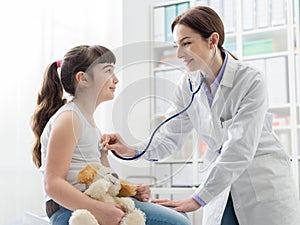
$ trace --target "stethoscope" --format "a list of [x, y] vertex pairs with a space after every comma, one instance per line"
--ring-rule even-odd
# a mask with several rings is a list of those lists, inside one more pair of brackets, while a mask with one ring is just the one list
[[[215, 59], [216, 53], [216, 45], [215, 47], [214, 53], [213, 55], [210, 63], [206, 71], [202, 76], [201, 74], [201, 79], [199, 84], [196, 90], [193, 90], [193, 87], [191, 79], [189, 75], [188, 76], [189, 88], [192, 95], [190, 101], [186, 107], [180, 111], [169, 117], [162, 122], [156, 127], [152, 133], [148, 142], [146, 146], [143, 151], [137, 154], [136, 156], [132, 157], [122, 157], [117, 154], [114, 150], [111, 150], [114, 156], [122, 160], [135, 160], [139, 158], [145, 154], [150, 146], [154, 137], [157, 132], [161, 127], [162, 126], [171, 120], [177, 117], [189, 109], [189, 108], [193, 102], [196, 94], [199, 92], [209, 72], [210, 71]], [[148, 161], [159, 161], [156, 159], [151, 159]]]

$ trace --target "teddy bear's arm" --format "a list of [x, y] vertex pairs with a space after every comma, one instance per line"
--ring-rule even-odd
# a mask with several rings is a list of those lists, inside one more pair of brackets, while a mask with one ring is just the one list
[[121, 188], [119, 192], [119, 196], [122, 197], [131, 197], [136, 195], [136, 192], [137, 186], [132, 184], [125, 181], [120, 181], [121, 185]]

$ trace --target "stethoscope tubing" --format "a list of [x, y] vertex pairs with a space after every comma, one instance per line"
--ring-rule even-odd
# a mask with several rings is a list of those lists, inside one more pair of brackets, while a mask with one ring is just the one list
[[[194, 100], [195, 95], [200, 91], [202, 85], [205, 80], [205, 76], [202, 76], [198, 88], [194, 91], [193, 92], [192, 84], [190, 78], [188, 78], [188, 79], [190, 90], [192, 94], [189, 104], [183, 109], [180, 111], [169, 117], [158, 125], [152, 133], [148, 142], [144, 150], [135, 156], [133, 157], [123, 157], [119, 155], [114, 151], [116, 150], [111, 150], [114, 156], [122, 160], [127, 160], [127, 161], [131, 160], [135, 160], [139, 158], [144, 155], [150, 146], [154, 137], [156, 133], [160, 128], [162, 126], [168, 122], [176, 117], [177, 117], [189, 109], [189, 108]], [[159, 161], [156, 159], [150, 159], [150, 161]]]
[[[150, 146], [154, 137], [156, 133], [160, 128], [162, 126], [174, 118], [185, 112], [191, 105], [194, 100], [195, 95], [200, 91], [202, 85], [206, 78], [206, 76], [208, 73], [212, 65], [213, 65], [216, 54], [216, 48], [217, 48], [214, 44], [215, 49], [214, 54], [210, 63], [205, 74], [202, 76], [201, 77], [200, 83], [198, 87], [195, 91], [193, 91], [191, 79], [188, 76], [188, 79], [190, 91], [192, 94], [189, 104], [183, 109], [177, 113], [176, 113], [165, 120], [158, 125], [152, 133], [148, 142], [144, 150], [138, 154], [133, 157], [122, 157], [117, 154], [113, 148], [111, 151], [115, 157], [120, 158], [118, 159], [130, 161], [131, 160], [135, 160], [139, 158], [144, 155]], [[156, 159], [149, 159], [149, 161], [159, 161]]]

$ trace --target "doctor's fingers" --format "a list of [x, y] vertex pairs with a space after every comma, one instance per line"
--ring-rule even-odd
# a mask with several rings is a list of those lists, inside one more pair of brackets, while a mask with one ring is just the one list
[[111, 144], [115, 144], [115, 143], [119, 142], [119, 135], [115, 134], [103, 134], [101, 138], [101, 141], [103, 145]]
[[164, 206], [171, 207], [175, 207], [179, 206], [177, 202], [176, 204], [176, 201], [165, 199], [154, 199], [150, 201], [153, 203], [158, 204]]
[[202, 206], [200, 205], [192, 198], [188, 198], [186, 199], [182, 199], [184, 200], [175, 201], [177, 202], [177, 206], [174, 207], [174, 210], [181, 212], [192, 212], [200, 208]]
[[106, 134], [103, 134], [101, 137], [101, 142], [103, 145], [104, 146], [108, 144], [110, 139], [110, 136]]
[[126, 150], [127, 148], [122, 145], [118, 144], [113, 144], [111, 145], [109, 144], [105, 146], [107, 151], [115, 151], [119, 156], [124, 157], [126, 156]]

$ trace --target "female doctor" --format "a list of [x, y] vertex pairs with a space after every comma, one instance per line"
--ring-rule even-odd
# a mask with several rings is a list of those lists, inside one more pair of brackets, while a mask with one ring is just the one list
[[[267, 86], [265, 76], [252, 67], [238, 60], [223, 48], [224, 38], [224, 29], [221, 19], [210, 7], [198, 6], [189, 10], [175, 18], [171, 27], [175, 43], [177, 47], [177, 56], [193, 74], [191, 85], [195, 90], [198, 86], [201, 78], [205, 76], [205, 81], [190, 108], [181, 115], [167, 123], [164, 130], [155, 137], [149, 149], [142, 157], [149, 159], [161, 159], [168, 156], [176, 150], [181, 148], [190, 131], [194, 128], [209, 147], [206, 157], [212, 163], [203, 183], [198, 187], [193, 195], [187, 199], [175, 201], [167, 200], [154, 200], [159, 204], [174, 207], [176, 211], [191, 212], [203, 207], [204, 211], [202, 224], [209, 225], [300, 225], [299, 201], [296, 194], [295, 183], [293, 179], [289, 157], [272, 130], [272, 116], [267, 112], [268, 106]], [[118, 154], [124, 157], [132, 157], [147, 144], [129, 147], [118, 134], [108, 134], [103, 137], [107, 149], [115, 150]], [[183, 75], [176, 91], [174, 103], [176, 107], [170, 111], [170, 116], [180, 111], [189, 103], [191, 96], [190, 86], [187, 81], [188, 77]]]

